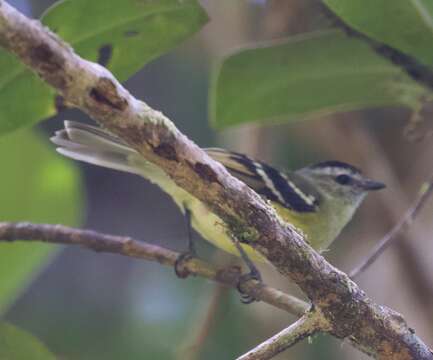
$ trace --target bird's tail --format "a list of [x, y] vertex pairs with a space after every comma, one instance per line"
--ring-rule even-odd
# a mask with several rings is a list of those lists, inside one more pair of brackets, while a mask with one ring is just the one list
[[57, 151], [67, 157], [95, 165], [140, 175], [157, 184], [165, 188], [172, 183], [169, 177], [159, 168], [148, 162], [138, 153], [127, 145], [121, 140], [101, 128], [72, 121], [64, 121], [64, 129], [56, 132], [51, 141], [58, 146]]

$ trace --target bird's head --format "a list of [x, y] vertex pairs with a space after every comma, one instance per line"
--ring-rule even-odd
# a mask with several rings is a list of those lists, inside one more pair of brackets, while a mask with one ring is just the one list
[[328, 198], [337, 199], [346, 204], [359, 204], [366, 194], [370, 191], [383, 189], [386, 184], [366, 178], [359, 169], [351, 165], [338, 161], [326, 161], [299, 169], [298, 173], [311, 182], [322, 195]]

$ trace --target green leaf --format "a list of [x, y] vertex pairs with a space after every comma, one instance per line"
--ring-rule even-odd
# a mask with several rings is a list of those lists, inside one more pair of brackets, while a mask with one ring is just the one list
[[222, 128], [247, 122], [273, 123], [303, 119], [335, 112], [391, 105], [400, 105], [416, 107], [421, 96], [426, 94], [427, 90], [417, 84], [399, 69], [377, 55], [362, 41], [351, 39], [338, 31], [331, 31], [297, 36], [284, 41], [258, 47], [240, 50], [224, 59], [213, 75], [210, 97], [210, 116], [212, 124], [218, 128]]
[[37, 339], [31, 334], [8, 323], [0, 322], [0, 359], [5, 360], [55, 360], [55, 356]]
[[28, 126], [55, 114], [55, 93], [49, 86], [45, 84], [34, 74], [28, 70], [13, 56], [1, 49], [0, 50], [0, 134], [7, 133], [23, 126]]
[[109, 56], [105, 59], [107, 66], [120, 81], [124, 81], [139, 70], [147, 63], [174, 47], [198, 30], [206, 23], [208, 19], [206, 14], [196, 0], [109, 0], [99, 1], [77, 0], [65, 0], [52, 7], [43, 17], [43, 23], [56, 32], [59, 36], [72, 45], [77, 53], [88, 60], [97, 61], [100, 57], [101, 47]]
[[391, 1], [387, 0], [323, 0], [326, 5], [330, 8], [348, 24], [355, 29], [379, 41], [392, 46], [408, 54], [416, 57], [427, 65], [433, 65], [433, 2], [430, 0], [395, 0]]
[[[35, 134], [27, 130], [22, 131], [0, 138], [0, 163], [2, 167], [0, 179], [0, 221], [26, 221], [56, 223], [75, 225], [78, 221], [81, 198], [79, 175], [74, 167], [55, 153], [52, 147], [45, 143]], [[56, 251], [57, 247], [51, 245], [33, 242], [20, 242], [6, 243], [2, 242], [0, 246], [0, 312], [4, 312], [26, 286], [38, 273]]]
[[[43, 17], [42, 22], [58, 34], [75, 49], [78, 54], [91, 61], [99, 61], [109, 68], [120, 81], [126, 80], [149, 62], [177, 45], [202, 27], [207, 20], [207, 16], [196, 0], [111, 0], [99, 1], [77, 0], [65, 0], [54, 5]], [[56, 113], [54, 91], [35, 76], [11, 55], [0, 50], [0, 134], [9, 132], [23, 126], [33, 124]]]

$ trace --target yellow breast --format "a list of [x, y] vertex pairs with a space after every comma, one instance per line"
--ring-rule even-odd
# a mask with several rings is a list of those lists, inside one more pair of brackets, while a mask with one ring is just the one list
[[[190, 209], [192, 226], [203, 238], [219, 248], [234, 255], [239, 256], [238, 251], [232, 241], [222, 220], [216, 215], [209, 211], [207, 207], [200, 201], [178, 186], [161, 170], [153, 165], [140, 160], [140, 167], [143, 171], [143, 176], [161, 187], [167, 193], [171, 196], [182, 212], [184, 212], [185, 205]], [[290, 210], [274, 203], [273, 205], [281, 217], [286, 221], [290, 223], [303, 232], [312, 246], [319, 250], [323, 250], [320, 246], [329, 235], [325, 227], [319, 225], [314, 213], [301, 213], [297, 214]], [[241, 244], [252, 261], [266, 262], [266, 259], [249, 245]]]
[[[217, 216], [209, 211], [200, 201], [193, 199], [187, 203], [192, 213], [192, 224], [194, 228], [202, 237], [221, 249], [234, 255], [239, 256], [238, 252], [227, 232], [222, 220]], [[324, 227], [317, 223], [317, 214], [311, 213], [298, 214], [286, 208], [273, 204], [281, 218], [293, 225], [304, 233], [306, 239], [313, 247], [319, 251], [324, 250], [329, 243], [328, 239], [332, 235], [326, 230], [326, 226]], [[266, 259], [249, 245], [242, 244], [242, 246], [253, 261], [266, 262]]]

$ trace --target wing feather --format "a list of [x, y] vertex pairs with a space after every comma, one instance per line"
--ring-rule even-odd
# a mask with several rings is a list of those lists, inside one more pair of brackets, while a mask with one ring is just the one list
[[308, 182], [299, 175], [295, 173], [284, 173], [269, 165], [252, 159], [243, 154], [238, 153], [216, 148], [209, 148], [205, 150], [211, 157], [224, 165], [231, 174], [239, 179], [249, 186], [254, 190], [269, 200], [280, 203], [284, 207], [300, 212], [313, 212], [317, 210], [319, 203], [320, 196]]

